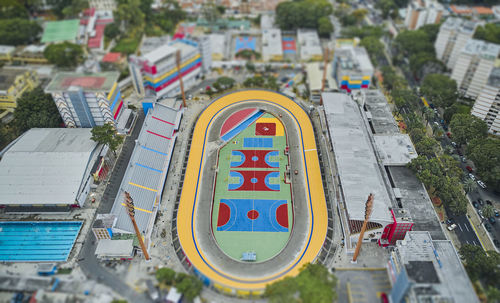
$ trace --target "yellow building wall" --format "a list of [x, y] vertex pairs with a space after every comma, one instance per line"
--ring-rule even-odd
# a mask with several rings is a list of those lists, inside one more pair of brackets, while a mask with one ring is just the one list
[[33, 71], [26, 71], [26, 72], [17, 76], [11, 86], [7, 90], [7, 95], [0, 95], [0, 109], [4, 109], [15, 108], [17, 107], [17, 99], [26, 91], [32, 90], [39, 84], [37, 72]]

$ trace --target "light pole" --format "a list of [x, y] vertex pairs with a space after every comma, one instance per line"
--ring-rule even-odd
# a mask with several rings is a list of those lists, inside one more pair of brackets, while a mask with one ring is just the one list
[[132, 222], [138, 239], [142, 250], [146, 260], [150, 260], [150, 258], [140, 232], [138, 228], [137, 224], [135, 220], [135, 208], [132, 197], [131, 197], [129, 193], [125, 191], [124, 193], [125, 197], [125, 206], [126, 204], [128, 214]]

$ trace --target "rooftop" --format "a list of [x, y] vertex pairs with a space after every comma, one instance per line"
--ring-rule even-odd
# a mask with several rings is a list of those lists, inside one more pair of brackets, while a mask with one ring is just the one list
[[6, 45], [0, 45], [0, 54], [8, 54], [13, 52], [16, 48], [17, 47]]
[[114, 63], [119, 61], [122, 57], [121, 53], [117, 52], [109, 52], [103, 57], [101, 61], [103, 62]]
[[274, 28], [275, 16], [274, 14], [262, 14], [260, 20], [260, 26], [262, 30], [269, 29]]
[[124, 240], [120, 240], [102, 239], [98, 241], [98, 243], [95, 252], [96, 255], [113, 256], [132, 256], [133, 252], [133, 239]]
[[0, 163], [0, 204], [18, 205], [23, 204], [74, 204], [85, 174], [98, 143], [91, 140], [91, 129], [85, 128], [36, 128], [28, 131], [5, 153]]
[[335, 50], [335, 59], [338, 65], [342, 70], [344, 75], [349, 71], [356, 73], [367, 72], [371, 74], [373, 73], [373, 66], [367, 53], [364, 47], [354, 47], [347, 45], [345, 45]]
[[150, 52], [143, 55], [142, 59], [147, 61], [154, 65], [159, 61], [166, 57], [170, 55], [174, 55], [177, 50], [181, 50], [181, 54], [194, 50], [195, 48], [194, 46], [184, 42], [184, 40], [177, 39], [166, 45], [160, 46], [159, 48], [155, 49]]
[[210, 34], [210, 38], [212, 53], [215, 54], [219, 54], [223, 56], [225, 55], [226, 43], [226, 35], [222, 34]]
[[[445, 28], [449, 30], [455, 30], [461, 26], [464, 22], [464, 19], [455, 17], [450, 17], [445, 20], [445, 22], [440, 26], [443, 28]], [[454, 5], [450, 6], [451, 7]]]
[[119, 72], [112, 71], [114, 72], [88, 73], [64, 72], [57, 73], [45, 90], [47, 93], [66, 91], [69, 87], [74, 86], [81, 87], [84, 91], [105, 92], [111, 90], [114, 85], [118, 80], [119, 76]]
[[383, 165], [403, 166], [410, 162], [414, 158], [418, 156], [410, 138], [407, 134], [387, 134], [383, 135], [374, 135], [374, 138], [379, 158], [383, 163]]
[[[442, 241], [433, 240], [428, 232], [422, 231], [412, 231], [407, 233], [404, 240], [397, 241], [396, 245], [398, 254], [401, 261], [405, 266], [408, 271], [408, 275], [416, 283], [413, 287], [418, 287], [422, 284], [432, 284], [431, 286], [442, 298], [451, 298], [456, 302], [478, 302], [478, 299], [466, 272], [452, 243], [448, 240]], [[431, 263], [434, 270], [430, 267]]]
[[400, 134], [399, 128], [393, 116], [387, 100], [383, 93], [376, 89], [364, 90], [365, 100], [365, 105], [367, 110], [370, 114], [370, 118], [375, 134]]
[[10, 88], [14, 82], [17, 76], [22, 74], [26, 72], [28, 70], [22, 69], [9, 69], [4, 68], [0, 69], [0, 90], [6, 90]]
[[80, 21], [77, 19], [70, 19], [72, 20], [50, 21], [46, 22], [41, 42], [44, 43], [57, 42], [68, 41], [72, 41], [76, 40], [79, 29], [79, 25]]
[[[321, 90], [322, 86], [323, 69], [324, 63], [320, 62], [312, 62], [306, 64], [307, 81], [309, 86], [309, 91], [316, 91]], [[337, 85], [335, 81], [332, 76], [332, 65], [328, 63], [327, 68], [327, 76], [326, 74], [327, 80], [326, 87], [332, 89], [337, 89]]]
[[389, 208], [392, 204], [384, 177], [375, 155], [374, 144], [368, 132], [369, 127], [366, 117], [362, 114], [359, 105], [347, 95], [340, 93], [323, 93], [322, 97], [331, 140], [333, 145], [340, 180], [349, 216], [351, 220], [363, 220], [365, 212], [365, 201], [370, 193], [374, 193], [374, 206], [370, 221], [377, 222], [392, 222], [392, 217]]
[[268, 56], [279, 55], [283, 55], [282, 45], [281, 40], [281, 31], [278, 29], [264, 29], [262, 32], [262, 52], [264, 57]]
[[300, 57], [304, 59], [311, 56], [318, 56], [318, 55], [322, 56], [323, 54], [318, 34], [316, 30], [299, 29], [297, 33], [297, 40], [299, 45], [298, 46], [300, 53]]
[[136, 209], [135, 218], [140, 231], [147, 235], [150, 231], [151, 221], [154, 217], [161, 201], [161, 195], [163, 190], [163, 186], [167, 173], [176, 137], [175, 131], [179, 124], [181, 115], [179, 111], [173, 109], [157, 103], [148, 113], [138, 138], [127, 169], [123, 178], [112, 208], [111, 213], [117, 216], [117, 221], [114, 228], [126, 232], [133, 233], [134, 229], [127, 212], [122, 204], [124, 200], [124, 192], [127, 191], [131, 196], [134, 202]]
[[500, 45], [486, 42], [481, 40], [473, 39], [469, 39], [464, 47], [463, 52], [472, 55], [478, 55], [486, 59], [494, 61], [497, 57], [500, 52]]

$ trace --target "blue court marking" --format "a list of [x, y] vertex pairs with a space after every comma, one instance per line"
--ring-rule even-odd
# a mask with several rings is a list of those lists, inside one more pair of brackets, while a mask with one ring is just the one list
[[237, 126], [220, 138], [223, 139], [221, 140], [227, 141], [231, 139], [237, 135], [249, 126], [264, 114], [264, 111], [260, 110], [255, 113], [246, 119]]
[[230, 164], [230, 166], [231, 168], [238, 167], [244, 163], [246, 159], [245, 155], [241, 151], [233, 150], [232, 149], [231, 156], [240, 156], [240, 161], [232, 161]]
[[250, 182], [251, 180], [251, 183], [257, 183], [258, 181], [258, 179], [256, 178], [251, 178]]
[[168, 154], [152, 149], [145, 146], [141, 145], [141, 149], [142, 147], [143, 149], [151, 151], [165, 156], [168, 156]]
[[254, 156], [250, 159], [253, 161], [258, 161], [259, 158], [256, 156]]
[[279, 156], [279, 152], [277, 151], [271, 151], [266, 154], [265, 159], [266, 164], [274, 168], [278, 168], [280, 163], [278, 162], [280, 161], [274, 162], [275, 161], [270, 161], [270, 157], [275, 157]]
[[162, 173], [162, 171], [148, 166], [141, 164], [137, 162], [135, 164], [138, 166], [151, 170], [157, 172]]
[[265, 178], [265, 183], [268, 188], [275, 191], [279, 191], [280, 189], [280, 184], [270, 184], [269, 179], [272, 178], [278, 178], [280, 177], [280, 173], [278, 172], [271, 172], [267, 174]]
[[273, 146], [273, 138], [244, 138], [243, 148], [272, 148]]
[[[231, 210], [229, 222], [222, 226], [217, 227], [217, 231], [235, 231], [258, 232], [288, 232], [288, 228], [283, 227], [277, 223], [276, 210], [281, 204], [287, 204], [287, 200], [245, 199], [221, 199], [221, 203], [224, 203], [229, 206]], [[249, 219], [247, 213], [252, 210], [258, 211], [259, 216], [255, 219]]]
[[[297, 118], [293, 114], [292, 112], [283, 106], [272, 101], [259, 99], [247, 99], [231, 103], [218, 110], [210, 119], [205, 132], [204, 139], [198, 173], [191, 217], [191, 232], [194, 245], [199, 256], [207, 266], [216, 273], [225, 278], [231, 280], [242, 283], [247, 283], [251, 284], [271, 281], [280, 277], [286, 274], [296, 266], [301, 261], [308, 249], [314, 229], [314, 212], [312, 207], [311, 192], [309, 185], [309, 180], [304, 145], [302, 130]], [[238, 279], [227, 275], [213, 267], [210, 263], [206, 261], [200, 252], [195, 238], [194, 229], [194, 214], [196, 206], [198, 192], [200, 181], [200, 176], [204, 155], [205, 145], [207, 140], [208, 130], [214, 118], [222, 111], [228, 107], [244, 102], [248, 102], [249, 101], [255, 101], [272, 104], [286, 111], [294, 118], [299, 130], [301, 142], [302, 156], [304, 161], [308, 195], [309, 199], [309, 205], [311, 213], [311, 223], [309, 237], [305, 248], [299, 259], [290, 267], [282, 272], [268, 278], [259, 280], [251, 281]], [[283, 94], [278, 93], [289, 99], [289, 97]], [[220, 98], [226, 96], [226, 95], [218, 97]], [[216, 99], [212, 102], [215, 102], [219, 99]]]
[[230, 177], [238, 177], [239, 179], [239, 183], [237, 184], [232, 184], [228, 182], [228, 190], [236, 190], [243, 185], [244, 181], [244, 179], [243, 175], [238, 172], [234, 171], [230, 171], [229, 174]]

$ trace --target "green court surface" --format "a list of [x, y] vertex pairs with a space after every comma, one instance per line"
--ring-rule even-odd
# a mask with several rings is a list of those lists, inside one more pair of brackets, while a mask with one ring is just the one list
[[[289, 157], [283, 153], [287, 145], [286, 136], [255, 136], [256, 124], [264, 118], [268, 121], [273, 120], [282, 125], [280, 121], [269, 113], [265, 113], [262, 117], [229, 141], [219, 150], [218, 169], [214, 194], [214, 199], [212, 213], [212, 229], [217, 243], [224, 253], [236, 260], [240, 260], [244, 252], [256, 252], [256, 262], [261, 262], [269, 259], [278, 254], [284, 247], [289, 239], [293, 223], [293, 215], [290, 184], [285, 183], [284, 177]], [[280, 231], [254, 231], [252, 223], [250, 231], [230, 230], [218, 230], [219, 210], [221, 199], [238, 200], [244, 199], [255, 200], [286, 201], [288, 217], [288, 228]], [[229, 190], [228, 185], [238, 183], [239, 177], [230, 177], [229, 172], [234, 170], [243, 171], [279, 171], [279, 178], [269, 178], [268, 184], [280, 184], [280, 191]], [[261, 168], [247, 167], [231, 168], [231, 162], [240, 160], [240, 156], [232, 156], [232, 150], [274, 150], [279, 152], [278, 156], [270, 156], [269, 160], [273, 162], [279, 162], [279, 168]], [[273, 138], [273, 148], [245, 148], [243, 144], [245, 138]], [[242, 220], [241, 216], [236, 220]], [[270, 211], [268, 216], [272, 216]], [[277, 219], [277, 211], [275, 214]]]

